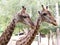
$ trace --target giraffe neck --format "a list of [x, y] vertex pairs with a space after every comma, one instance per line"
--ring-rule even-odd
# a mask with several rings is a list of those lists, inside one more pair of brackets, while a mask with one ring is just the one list
[[11, 37], [14, 30], [16, 23], [15, 25], [15, 20], [13, 19], [9, 26], [8, 25], [5, 31], [5, 33], [4, 31], [0, 38], [0, 45], [7, 45], [7, 44], [9, 41]]
[[38, 32], [39, 26], [40, 28], [39, 21], [40, 23], [40, 18], [38, 18], [36, 28], [35, 29], [31, 29], [30, 31], [25, 37], [21, 38], [19, 38], [21, 39], [17, 41], [16, 44], [17, 45], [31, 45], [31, 44], [33, 41]]
[[38, 28], [34, 29], [30, 30], [30, 31], [25, 37], [21, 38], [19, 38], [21, 39], [16, 42], [16, 45], [31, 45], [31, 44], [35, 37], [38, 32]]

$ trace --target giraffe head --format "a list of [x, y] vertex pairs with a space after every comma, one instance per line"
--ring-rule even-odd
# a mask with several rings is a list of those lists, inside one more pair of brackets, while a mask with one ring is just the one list
[[54, 19], [54, 15], [53, 17], [51, 13], [48, 9], [48, 7], [47, 5], [45, 9], [43, 5], [42, 6], [42, 11], [40, 12], [39, 10], [38, 12], [40, 15], [43, 23], [43, 21], [44, 21], [52, 24], [56, 26], [57, 26], [56, 20]]
[[22, 8], [20, 12], [18, 12], [16, 17], [18, 18], [16, 19], [18, 23], [19, 22], [20, 22], [28, 25], [33, 28], [34, 24], [30, 18], [30, 16], [26, 13], [26, 9], [23, 5]]

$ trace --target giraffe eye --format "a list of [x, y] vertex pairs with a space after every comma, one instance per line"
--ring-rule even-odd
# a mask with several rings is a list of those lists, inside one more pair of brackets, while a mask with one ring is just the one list
[[42, 14], [45, 16], [48, 14], [44, 13]]

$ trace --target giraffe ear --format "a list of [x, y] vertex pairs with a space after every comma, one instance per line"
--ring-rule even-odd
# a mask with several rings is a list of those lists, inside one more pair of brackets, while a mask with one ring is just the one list
[[46, 9], [48, 9], [48, 6], [46, 6]]
[[43, 10], [45, 10], [44, 6], [42, 5], [41, 5]]
[[39, 14], [42, 14], [40, 13], [42, 12], [38, 11]]
[[39, 10], [38, 12], [40, 14], [41, 14]]

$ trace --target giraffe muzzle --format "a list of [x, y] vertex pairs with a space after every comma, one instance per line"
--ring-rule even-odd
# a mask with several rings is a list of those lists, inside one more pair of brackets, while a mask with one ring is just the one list
[[51, 23], [55, 26], [57, 26], [57, 22], [53, 22]]

